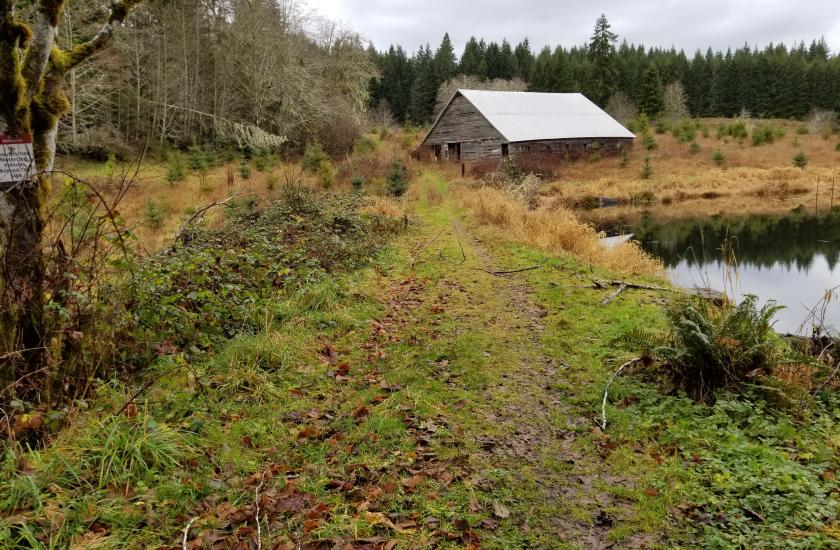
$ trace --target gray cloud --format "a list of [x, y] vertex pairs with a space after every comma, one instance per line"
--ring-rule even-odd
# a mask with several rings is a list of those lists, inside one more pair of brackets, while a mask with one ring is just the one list
[[596, 17], [604, 12], [621, 39], [648, 46], [676, 47], [691, 54], [697, 49], [738, 47], [746, 43], [763, 46], [771, 42], [792, 44], [824, 36], [834, 52], [840, 49], [840, 20], [836, 0], [810, 0], [806, 2], [793, 2], [789, 0], [708, 0], [704, 2], [677, 0], [644, 1], [634, 2], [611, 0], [588, 4], [563, 0], [504, 0], [421, 2], [414, 0], [321, 0], [312, 6], [324, 16], [344, 22], [382, 49], [393, 43], [413, 50], [426, 43], [436, 46], [444, 32], [449, 32], [459, 51], [471, 35], [497, 41], [506, 38], [514, 44], [527, 36], [536, 50], [545, 45], [579, 45], [588, 41]]

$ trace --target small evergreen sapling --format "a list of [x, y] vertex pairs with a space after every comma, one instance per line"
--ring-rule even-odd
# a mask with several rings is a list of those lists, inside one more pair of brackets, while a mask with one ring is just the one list
[[714, 153], [712, 158], [716, 165], [721, 166], [726, 162], [726, 156], [721, 149], [717, 149]]
[[808, 157], [800, 150], [793, 158], [793, 162], [795, 167], [803, 169], [807, 166], [808, 162]]
[[645, 157], [642, 168], [641, 175], [642, 179], [649, 179], [653, 174], [653, 170], [651, 162], [649, 157]]

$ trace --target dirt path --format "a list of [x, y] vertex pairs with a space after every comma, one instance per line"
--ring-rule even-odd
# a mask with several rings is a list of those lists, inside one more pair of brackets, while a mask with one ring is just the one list
[[[507, 515], [506, 502], [517, 509], [511, 518], [525, 536], [522, 547], [565, 548], [611, 548], [614, 544], [607, 536], [622, 520], [622, 508], [627, 506], [602, 489], [601, 484], [621, 484], [625, 480], [610, 476], [608, 467], [595, 449], [580, 441], [581, 434], [590, 435], [595, 425], [589, 410], [583, 409], [556, 390], [555, 381], [569, 377], [570, 368], [562, 357], [553, 357], [543, 346], [548, 311], [533, 299], [533, 291], [525, 273], [494, 275], [486, 272], [521, 268], [499, 247], [484, 243], [463, 220], [454, 219], [454, 231], [440, 225], [424, 227], [425, 239], [445, 231], [426, 254], [426, 271], [438, 277], [437, 287], [445, 297], [441, 303], [448, 308], [451, 304], [451, 288], [467, 294], [463, 307], [457, 308], [457, 322], [474, 330], [488, 330], [494, 337], [492, 348], [484, 352], [492, 369], [499, 369], [496, 384], [486, 390], [486, 401], [474, 410], [476, 426], [467, 429], [468, 436], [474, 439], [476, 449], [470, 458], [470, 469], [477, 474], [474, 481], [483, 489], [503, 495], [497, 517]], [[462, 246], [466, 257], [462, 266], [442, 261]], [[645, 547], [652, 541], [630, 537], [622, 540], [621, 547]], [[486, 541], [492, 545], [495, 523], [485, 522]]]

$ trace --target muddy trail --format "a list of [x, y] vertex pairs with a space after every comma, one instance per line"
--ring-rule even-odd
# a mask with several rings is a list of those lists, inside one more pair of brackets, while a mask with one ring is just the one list
[[[564, 548], [627, 548], [655, 546], [657, 541], [648, 534], [624, 536], [618, 547], [610, 532], [622, 528], [622, 523], [635, 514], [630, 503], [603, 489], [604, 484], [615, 487], [632, 486], [633, 481], [612, 473], [606, 458], [610, 442], [594, 423], [594, 411], [571, 398], [578, 377], [571, 361], [548, 350], [544, 344], [551, 307], [536, 302], [528, 274], [543, 267], [522, 265], [499, 244], [488, 242], [462, 219], [448, 217], [421, 225], [415, 239], [416, 269], [428, 278], [433, 310], [451, 319], [454, 332], [482, 329], [493, 335], [492, 348], [482, 352], [488, 361], [487, 368], [499, 372], [496, 383], [486, 388], [483, 402], [464, 410], [464, 432], [474, 450], [467, 461], [476, 487], [502, 497], [494, 503], [494, 519], [483, 522], [485, 545], [493, 545], [498, 522], [509, 519], [524, 536], [521, 547]], [[440, 335], [442, 345], [451, 335], [444, 331]], [[500, 547], [511, 543], [498, 540]]]

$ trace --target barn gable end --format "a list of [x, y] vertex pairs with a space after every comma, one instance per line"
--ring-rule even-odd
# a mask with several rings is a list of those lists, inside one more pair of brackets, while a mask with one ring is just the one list
[[[458, 91], [444, 109], [423, 141], [421, 147], [429, 152], [431, 156], [451, 160], [474, 160], [502, 154], [502, 143], [507, 143], [504, 138], [477, 109]], [[455, 148], [449, 145], [458, 144]]]
[[566, 158], [576, 158], [596, 150], [603, 154], [616, 154], [632, 146], [634, 135], [580, 93], [557, 93], [501, 92], [469, 90], [458, 90], [436, 120], [416, 152], [416, 156], [434, 160], [468, 161], [513, 155], [528, 154], [559, 156]]

